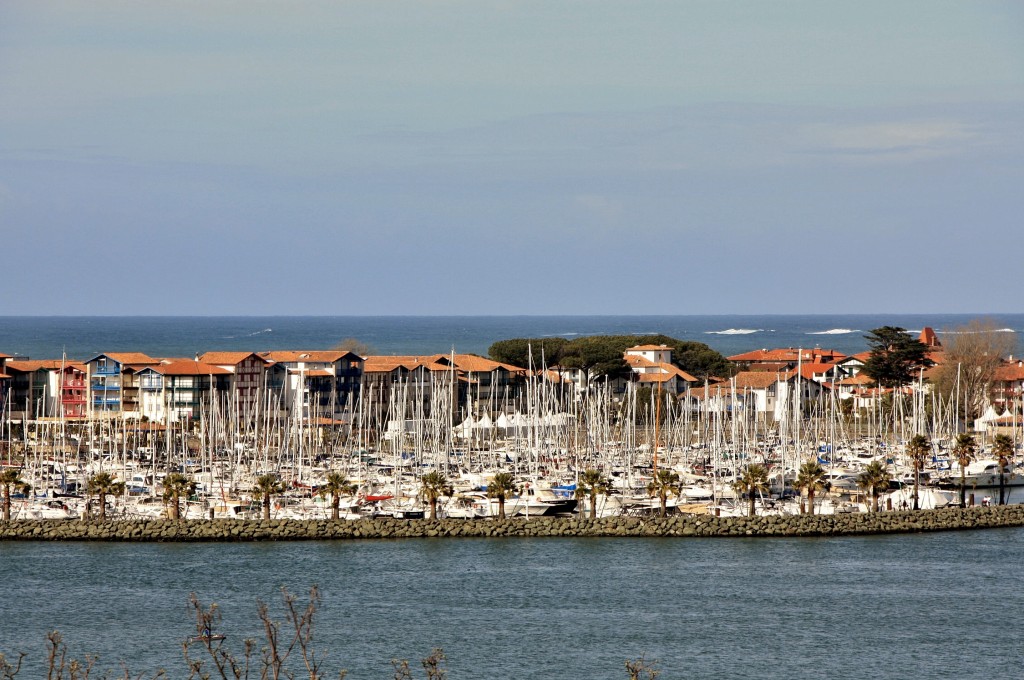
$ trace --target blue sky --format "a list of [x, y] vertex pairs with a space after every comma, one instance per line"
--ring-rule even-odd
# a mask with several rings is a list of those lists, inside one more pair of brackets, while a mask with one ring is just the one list
[[1024, 2], [583, 1], [149, 2], [14, 1], [0, 4], [0, 227], [7, 263], [0, 314], [620, 314], [960, 312], [1020, 312], [1024, 237]]

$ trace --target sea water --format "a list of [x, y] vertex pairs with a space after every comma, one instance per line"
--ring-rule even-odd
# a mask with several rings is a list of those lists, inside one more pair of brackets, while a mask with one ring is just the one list
[[662, 334], [682, 340], [706, 343], [726, 356], [762, 348], [785, 347], [834, 349], [847, 354], [867, 350], [864, 336], [873, 328], [896, 325], [916, 334], [926, 325], [938, 330], [941, 338], [976, 319], [987, 318], [997, 329], [1020, 336], [1024, 330], [1024, 313], [987, 316], [983, 314], [934, 315], [601, 316], [569, 316], [361, 317], [339, 316], [307, 317], [281, 316], [243, 317], [0, 317], [0, 353], [36, 359], [68, 358], [86, 360], [105, 352], [139, 351], [156, 357], [189, 357], [208, 351], [316, 350], [332, 348], [352, 337], [379, 354], [427, 354], [456, 352], [486, 355], [491, 344], [503, 339], [558, 337], [569, 339], [586, 335]]
[[663, 670], [662, 678], [1019, 678], [1024, 670], [1024, 646], [1019, 624], [1024, 598], [1020, 580], [1021, 528], [869, 537], [724, 539], [563, 538], [441, 539], [243, 543], [0, 543], [0, 572], [3, 576], [0, 652], [28, 651], [26, 678], [42, 677], [45, 632], [59, 628], [73, 655], [99, 654], [99, 668], [119, 669], [122, 659], [134, 675], [164, 667], [172, 678], [186, 677], [180, 644], [196, 630], [186, 602], [193, 591], [203, 603], [216, 602], [223, 618], [214, 631], [228, 635], [225, 644], [239, 652], [243, 638], [260, 636], [256, 599], [267, 601], [279, 619], [281, 586], [303, 597], [314, 583], [323, 591], [315, 629], [316, 649], [328, 652], [328, 669], [348, 669], [352, 679], [392, 678], [391, 658], [408, 658], [420, 678], [418, 661], [437, 646], [447, 653], [450, 679], [626, 678], [624, 661], [644, 656]]

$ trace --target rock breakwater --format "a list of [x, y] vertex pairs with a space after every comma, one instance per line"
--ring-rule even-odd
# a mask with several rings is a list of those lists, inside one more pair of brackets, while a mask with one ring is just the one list
[[804, 537], [906, 533], [1024, 526], [1024, 504], [999, 507], [955, 508], [900, 512], [860, 513], [813, 516], [714, 517], [707, 515], [682, 515], [665, 518], [616, 517], [593, 520], [581, 518], [546, 518], [494, 520], [406, 520], [392, 519], [338, 520], [110, 520], [103, 522], [17, 520], [0, 524], [0, 540], [85, 541], [153, 541], [157, 542], [342, 540], [465, 537]]

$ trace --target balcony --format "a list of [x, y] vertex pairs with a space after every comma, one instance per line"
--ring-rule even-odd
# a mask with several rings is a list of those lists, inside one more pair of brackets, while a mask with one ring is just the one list
[[98, 364], [93, 366], [91, 372], [91, 376], [101, 376], [105, 377], [114, 376], [119, 376], [121, 372], [121, 368], [119, 364], [112, 365], [114, 366]]

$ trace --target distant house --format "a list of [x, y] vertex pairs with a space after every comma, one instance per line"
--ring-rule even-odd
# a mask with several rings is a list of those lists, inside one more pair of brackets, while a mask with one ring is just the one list
[[231, 373], [222, 367], [193, 360], [179, 359], [140, 368], [137, 372], [139, 393], [138, 412], [151, 421], [164, 422], [185, 422], [198, 419], [204, 413], [211, 414], [217, 411], [222, 411]]
[[81, 362], [58, 360], [12, 360], [7, 362], [6, 370], [10, 377], [10, 416], [15, 419], [31, 420], [41, 418], [81, 418], [87, 415], [87, 402], [88, 386], [86, 366]]
[[0, 353], [0, 413], [5, 413], [7, 408], [9, 385], [10, 387], [10, 377], [6, 372], [6, 362], [14, 357], [10, 355]]
[[699, 384], [699, 380], [672, 363], [673, 348], [665, 345], [641, 345], [626, 349], [623, 358], [631, 371], [633, 381], [654, 387], [659, 386], [666, 393], [676, 395], [682, 394], [687, 387]]
[[364, 367], [364, 358], [352, 352], [344, 350], [308, 351], [271, 351], [258, 353], [260, 357], [268, 362], [266, 383], [274, 409], [305, 418], [317, 418], [338, 419], [351, 411], [360, 392]]
[[271, 362], [254, 352], [236, 351], [215, 351], [204, 353], [198, 357], [198, 361], [217, 366], [229, 371], [227, 405], [227, 413], [246, 422], [250, 422], [260, 411], [260, 400], [265, 382], [266, 371]]
[[742, 413], [759, 421], [784, 421], [793, 417], [799, 403], [804, 409], [820, 396], [824, 388], [811, 377], [812, 371], [802, 375], [795, 370], [773, 373], [762, 371], [742, 371], [729, 380], [690, 390], [689, 395], [696, 399], [702, 409], [711, 412], [718, 410], [738, 414]]
[[91, 415], [137, 415], [138, 407], [138, 386], [136, 377], [138, 370], [144, 367], [158, 364], [159, 360], [138, 352], [113, 352], [98, 355], [86, 361], [89, 384], [89, 403]]
[[993, 381], [990, 387], [990, 394], [992, 403], [998, 406], [1004, 411], [1008, 409], [1015, 410], [1020, 407], [1024, 393], [1024, 362], [1020, 359], [1015, 359], [1011, 356], [1008, 360], [1002, 363], [996, 371]]
[[730, 356], [728, 360], [746, 370], [776, 372], [782, 370], [791, 370], [796, 368], [798, 364], [833, 364], [847, 358], [844, 354], [835, 350], [817, 348], [811, 349], [780, 348], [776, 349], [763, 349]]

